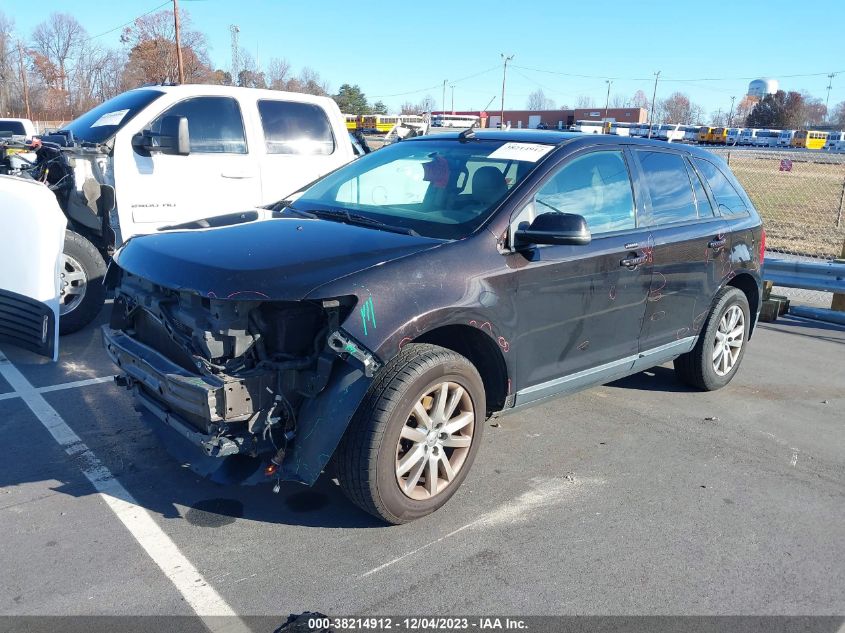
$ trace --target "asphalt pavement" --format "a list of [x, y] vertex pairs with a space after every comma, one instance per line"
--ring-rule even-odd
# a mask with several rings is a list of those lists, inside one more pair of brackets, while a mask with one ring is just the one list
[[479, 456], [463, 487], [442, 511], [406, 526], [386, 527], [348, 502], [328, 473], [312, 488], [287, 483], [275, 496], [269, 487], [226, 487], [202, 480], [164, 451], [156, 435], [140, 421], [128, 394], [107, 379], [114, 371], [102, 349], [96, 326], [62, 339], [60, 362], [52, 364], [6, 345], [1, 348], [8, 360], [0, 384], [0, 423], [4, 452], [0, 465], [0, 613], [8, 615], [110, 614], [191, 615], [196, 609], [243, 615], [284, 615], [312, 611], [333, 614], [504, 614], [845, 615], [845, 328], [792, 318], [758, 326], [737, 377], [726, 389], [708, 394], [691, 391], [677, 382], [670, 367], [662, 367], [487, 423]]

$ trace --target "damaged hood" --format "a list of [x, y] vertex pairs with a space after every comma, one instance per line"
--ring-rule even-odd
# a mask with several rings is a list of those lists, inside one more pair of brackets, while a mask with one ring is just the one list
[[303, 219], [291, 217], [265, 220], [218, 228], [159, 233], [132, 238], [115, 255], [114, 259], [122, 269], [164, 287], [195, 292], [203, 297], [245, 299], [299, 300], [317, 287], [352, 273], [439, 245], [443, 240], [396, 233], [319, 219]]

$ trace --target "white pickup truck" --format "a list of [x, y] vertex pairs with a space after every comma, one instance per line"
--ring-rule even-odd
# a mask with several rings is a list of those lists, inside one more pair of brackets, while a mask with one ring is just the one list
[[343, 116], [333, 99], [304, 94], [210, 85], [183, 85], [142, 87], [114, 97], [36, 143], [38, 160], [28, 174], [52, 188], [69, 222], [64, 257], [60, 328], [62, 333], [77, 331], [97, 316], [106, 295], [101, 281], [110, 252], [134, 235], [151, 233], [169, 226], [253, 208], [277, 201], [317, 178], [354, 159], [355, 153]]

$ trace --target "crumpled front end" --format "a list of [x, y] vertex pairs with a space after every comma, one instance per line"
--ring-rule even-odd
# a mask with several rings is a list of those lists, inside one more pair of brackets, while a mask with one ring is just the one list
[[[139, 409], [162, 437], [173, 437], [171, 449], [202, 475], [229, 482], [256, 483], [263, 480], [286, 479], [312, 484], [334, 451], [380, 362], [344, 332], [341, 326], [354, 307], [355, 297], [308, 301], [233, 300], [202, 297], [192, 292], [169, 290], [121, 270], [110, 324], [102, 328], [106, 351], [122, 372], [115, 380], [133, 391]], [[184, 446], [191, 446], [195, 454], [185, 455]]]

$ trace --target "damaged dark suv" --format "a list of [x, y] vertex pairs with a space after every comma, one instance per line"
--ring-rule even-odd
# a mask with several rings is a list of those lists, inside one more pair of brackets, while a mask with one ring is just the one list
[[343, 491], [363, 509], [394, 524], [431, 514], [451, 497], [470, 471], [487, 418], [672, 361], [680, 380], [707, 391], [725, 386], [737, 372], [759, 311], [765, 235], [754, 207], [723, 161], [705, 150], [645, 140], [543, 131], [469, 131], [422, 137], [388, 146], [341, 168], [264, 212], [272, 217], [251, 222], [256, 212], [189, 228], [131, 239], [116, 255], [108, 276], [116, 296], [110, 324], [103, 329], [105, 348], [122, 371], [117, 380], [134, 391], [141, 412], [169, 441], [197, 471], [227, 480], [313, 483], [332, 459]]

